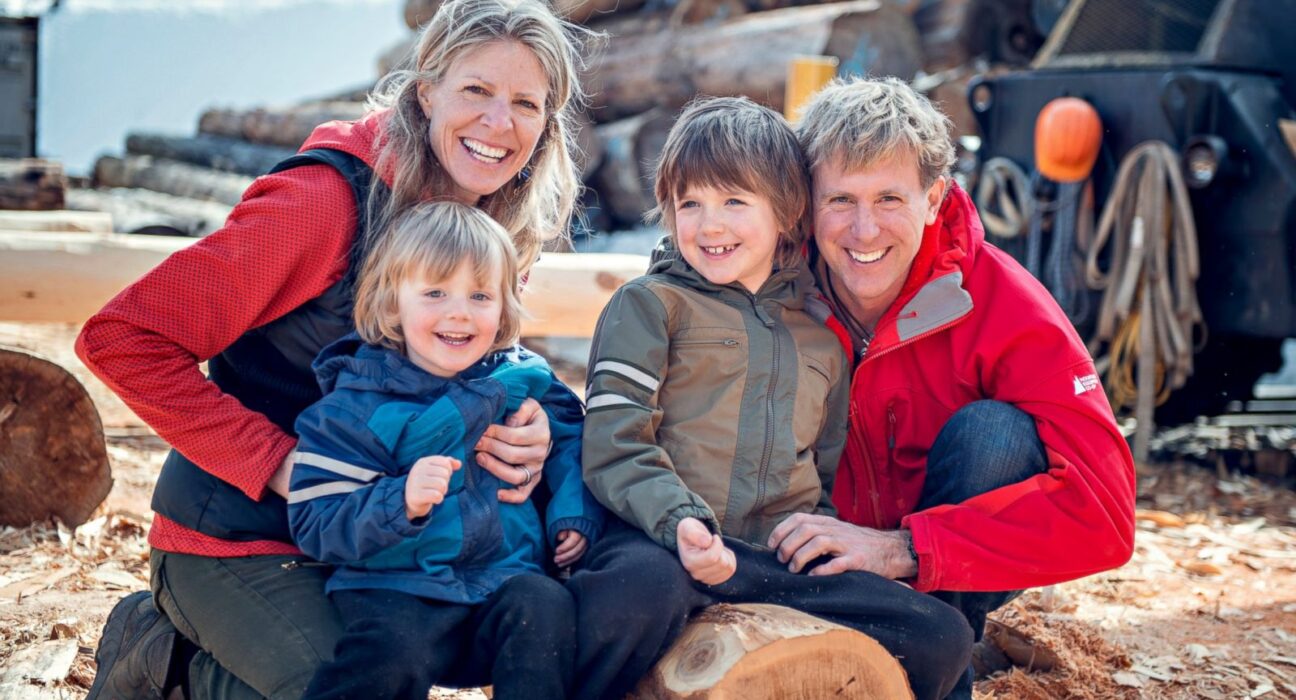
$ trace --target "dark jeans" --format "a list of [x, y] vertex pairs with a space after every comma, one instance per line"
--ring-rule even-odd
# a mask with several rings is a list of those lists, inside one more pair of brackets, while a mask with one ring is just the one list
[[163, 552], [154, 548], [151, 555], [151, 585], [156, 606], [176, 625], [181, 634], [200, 648], [189, 666], [189, 700], [279, 698], [297, 700], [318, 667], [333, 658], [333, 650], [343, 628], [333, 605], [324, 594], [324, 583], [333, 569], [316, 565], [284, 569], [283, 565], [303, 558], [287, 556], [266, 556], [215, 558]]
[[441, 602], [387, 590], [339, 591], [331, 595], [347, 627], [337, 646], [335, 659], [320, 668], [303, 697], [309, 700], [366, 700], [370, 698], [425, 700], [432, 685], [475, 686], [493, 683], [495, 697], [506, 699], [527, 698], [561, 700], [570, 690], [574, 671], [576, 640], [574, 601], [559, 582], [541, 575], [527, 574], [512, 578], [480, 605], [464, 605]]
[[738, 561], [736, 574], [728, 581], [713, 588], [694, 583], [673, 552], [662, 548], [641, 532], [618, 523], [591, 549], [586, 568], [574, 574], [568, 584], [578, 605], [577, 699], [622, 698], [677, 638], [691, 613], [711, 603], [769, 603], [791, 607], [864, 632], [878, 641], [900, 661], [918, 700], [941, 698], [959, 681], [970, 660], [972, 633], [959, 611], [932, 597], [870, 573], [855, 572], [819, 577], [791, 573], [769, 550], [726, 538]]
[[[1020, 409], [1003, 402], [984, 400], [967, 404], [956, 412], [941, 430], [928, 454], [924, 488], [916, 510], [920, 511], [939, 505], [956, 504], [1006, 485], [1020, 482], [1047, 470], [1047, 458], [1033, 419]], [[982, 638], [987, 614], [1016, 597], [1021, 591], [989, 592], [962, 592], [941, 591], [931, 594], [960, 610], [967, 619], [978, 641]], [[970, 667], [952, 697], [971, 698], [972, 671]]]

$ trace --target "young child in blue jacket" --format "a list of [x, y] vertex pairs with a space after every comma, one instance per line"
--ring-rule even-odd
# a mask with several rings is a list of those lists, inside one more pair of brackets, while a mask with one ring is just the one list
[[[580, 462], [583, 411], [579, 399], [556, 379], [543, 359], [515, 345], [520, 329], [516, 252], [505, 230], [479, 209], [446, 202], [418, 206], [397, 222], [366, 260], [357, 284], [355, 315], [357, 332], [325, 348], [313, 365], [325, 396], [300, 415], [288, 514], [297, 545], [308, 555], [337, 567], [326, 587], [346, 626], [332, 660], [315, 673], [306, 698], [425, 698], [431, 685], [492, 685], [498, 698], [561, 698], [570, 692], [574, 676], [575, 608], [569, 592], [544, 573], [547, 547], [555, 547], [553, 562], [561, 568], [578, 560], [603, 527], [600, 508], [582, 485]], [[548, 416], [553, 446], [543, 471], [550, 492], [544, 521], [531, 501], [510, 505], [497, 500], [497, 489], [509, 486], [474, 463], [473, 448], [487, 427], [518, 408], [529, 396], [539, 401]]]

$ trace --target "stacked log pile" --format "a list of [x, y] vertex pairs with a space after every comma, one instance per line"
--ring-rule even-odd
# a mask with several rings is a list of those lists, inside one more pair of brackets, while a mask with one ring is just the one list
[[[965, 100], [966, 83], [976, 71], [1000, 65], [1020, 65], [1029, 60], [1044, 38], [1032, 23], [1030, 0], [857, 0], [828, 3], [806, 0], [554, 0], [560, 13], [600, 35], [583, 79], [592, 100], [578, 127], [579, 161], [586, 187], [587, 228], [612, 231], [637, 226], [652, 203], [650, 175], [678, 108], [696, 95], [744, 95], [782, 111], [788, 63], [797, 55], [835, 56], [841, 74], [896, 75], [926, 89], [953, 118], [959, 135], [976, 132]], [[333, 98], [278, 108], [237, 109], [213, 108], [201, 115], [193, 136], [134, 133], [127, 137], [124, 156], [105, 156], [96, 167], [94, 181], [99, 188], [114, 188], [111, 200], [119, 211], [133, 201], [132, 210], [179, 207], [166, 225], [197, 236], [209, 231], [192, 203], [203, 202], [232, 207], [248, 183], [294, 151], [323, 121], [356, 119], [366, 111], [362, 95], [353, 90]], [[382, 71], [408, 60], [418, 27], [430, 20], [442, 0], [406, 0], [404, 15], [412, 34], [380, 58]], [[140, 190], [158, 192], [178, 200], [145, 199]], [[139, 215], [120, 219], [141, 227]]]

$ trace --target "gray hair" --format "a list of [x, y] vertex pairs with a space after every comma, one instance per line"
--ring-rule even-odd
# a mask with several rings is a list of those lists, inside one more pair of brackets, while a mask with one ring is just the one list
[[948, 176], [955, 159], [950, 120], [925, 97], [904, 82], [894, 77], [878, 78], [854, 77], [834, 80], [814, 96], [804, 108], [797, 132], [812, 168], [840, 158], [847, 170], [860, 170], [901, 152], [911, 152], [917, 155], [920, 181], [924, 188], [930, 187], [938, 177]]

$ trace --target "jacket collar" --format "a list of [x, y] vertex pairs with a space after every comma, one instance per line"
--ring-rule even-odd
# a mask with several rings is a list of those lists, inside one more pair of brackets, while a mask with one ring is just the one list
[[452, 378], [442, 378], [423, 370], [398, 351], [365, 343], [354, 331], [325, 347], [312, 364], [318, 383], [325, 394], [342, 388], [360, 391], [375, 391], [394, 396], [416, 397], [444, 391], [450, 384], [466, 382], [488, 376], [499, 363], [505, 359], [502, 353], [489, 353], [481, 360]]
[[[924, 229], [918, 252], [899, 295], [879, 320], [870, 349], [905, 342], [940, 329], [959, 320], [973, 310], [973, 300], [962, 284], [984, 240], [984, 232], [971, 198], [952, 180], [935, 221]], [[812, 241], [808, 251], [811, 267], [822, 281], [829, 279], [827, 266]], [[824, 296], [837, 315], [843, 316], [847, 313], [843, 305], [830, 296]], [[837, 334], [843, 337], [846, 324], [837, 320], [842, 329]], [[820, 287], [831, 295], [830, 285], [824, 284]]]
[[754, 295], [739, 283], [719, 285], [712, 283], [694, 269], [681, 255], [667, 234], [659, 240], [650, 257], [649, 274], [661, 274], [673, 278], [681, 284], [702, 294], [728, 301], [747, 303], [754, 297], [759, 301], [771, 301], [792, 310], [801, 310], [805, 308], [808, 298], [813, 299], [819, 297], [809, 265], [797, 265], [775, 270]]

